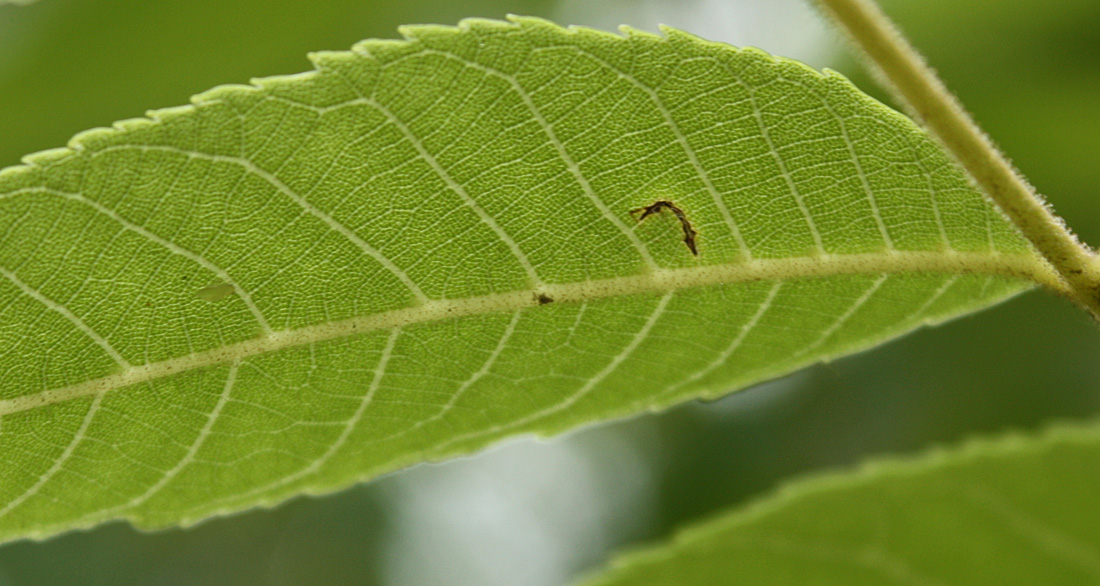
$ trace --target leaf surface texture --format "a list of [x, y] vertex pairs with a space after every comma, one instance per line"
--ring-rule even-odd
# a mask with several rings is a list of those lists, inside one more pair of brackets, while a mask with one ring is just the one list
[[825, 476], [794, 483], [780, 493], [751, 506], [712, 518], [681, 533], [672, 543], [622, 557], [607, 572], [584, 583], [593, 586], [688, 584], [696, 586], [736, 583], [890, 585], [989, 584], [1087, 584], [1100, 580], [1100, 531], [1097, 526], [1096, 472], [1100, 462], [1100, 428], [1095, 425], [1056, 427], [1037, 437], [1012, 436], [974, 442], [950, 451], [937, 451], [917, 459], [881, 461], [854, 473]]
[[[0, 174], [0, 539], [46, 535], [119, 517], [154, 528], [275, 502], [303, 492], [325, 492], [414, 463], [465, 453], [516, 433], [548, 433], [696, 398], [719, 395], [986, 305], [1053, 278], [1020, 237], [971, 187], [945, 154], [907, 119], [862, 94], [835, 73], [666, 30], [663, 37], [627, 30], [620, 36], [517, 18], [403, 29], [406, 41], [364, 41], [352, 51], [314, 54], [315, 72], [211, 89], [188, 105], [83, 133], [64, 148], [35, 154]], [[684, 245], [685, 227], [670, 207], [639, 221], [629, 211], [669, 201], [691, 226], [698, 255]]]

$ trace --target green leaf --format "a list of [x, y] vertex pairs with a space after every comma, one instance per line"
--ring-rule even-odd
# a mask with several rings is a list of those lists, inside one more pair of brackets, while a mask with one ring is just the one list
[[1100, 456], [1100, 425], [1055, 427], [1038, 437], [1013, 435], [938, 451], [913, 459], [880, 461], [855, 472], [806, 479], [761, 502], [712, 518], [680, 533], [671, 544], [630, 554], [616, 561], [613, 568], [584, 582], [589, 585], [826, 584], [1086, 584], [1100, 581], [1100, 528], [1094, 521], [1100, 513], [1100, 502], [1095, 497]]
[[[366, 41], [350, 52], [313, 54], [318, 71], [211, 90], [184, 106], [80, 134], [65, 148], [39, 153], [0, 173], [0, 470], [0, 539], [41, 536], [117, 518], [156, 528], [338, 488], [414, 463], [461, 454], [522, 432], [545, 434], [701, 397], [714, 397], [809, 364], [869, 347], [919, 326], [983, 307], [1053, 277], [1008, 224], [975, 192], [945, 154], [907, 119], [858, 92], [843, 78], [753, 50], [739, 50], [668, 29], [664, 38], [627, 29], [624, 37], [518, 18], [404, 29], [407, 41]], [[630, 212], [658, 201], [672, 202], [643, 220]], [[697, 256], [684, 243], [687, 230], [696, 232]]]

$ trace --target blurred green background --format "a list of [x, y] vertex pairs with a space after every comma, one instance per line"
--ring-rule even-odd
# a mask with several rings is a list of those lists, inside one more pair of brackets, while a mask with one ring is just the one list
[[[143, 534], [120, 522], [38, 543], [20, 542], [0, 547], [0, 585], [65, 584], [452, 584], [530, 586], [561, 584], [599, 565], [612, 551], [664, 537], [681, 524], [767, 494], [800, 475], [838, 469], [874, 456], [914, 452], [981, 434], [1040, 427], [1051, 420], [1093, 418], [1100, 408], [1100, 334], [1088, 318], [1061, 300], [1035, 291], [988, 311], [912, 335], [876, 350], [814, 368], [707, 404], [695, 404], [577, 432], [550, 441], [518, 440], [468, 459], [414, 468], [324, 499], [300, 498], [277, 508], [208, 521], [192, 529]], [[0, 5], [0, 167], [16, 163], [23, 154], [63, 145], [75, 132], [186, 102], [189, 96], [218, 84], [247, 82], [248, 77], [298, 72], [307, 68], [307, 51], [342, 49], [365, 37], [393, 38], [402, 23], [454, 23], [463, 17], [526, 14], [611, 30], [621, 22], [650, 31], [663, 22], [718, 41], [748, 45], [842, 71], [871, 93], [889, 102], [831, 31], [799, 0], [469, 0], [334, 0], [323, 3], [277, 0], [42, 0], [28, 7]], [[994, 139], [1087, 242], [1100, 243], [1100, 166], [1093, 160], [1100, 149], [1100, 4], [1094, 0], [892, 0], [887, 8]]]

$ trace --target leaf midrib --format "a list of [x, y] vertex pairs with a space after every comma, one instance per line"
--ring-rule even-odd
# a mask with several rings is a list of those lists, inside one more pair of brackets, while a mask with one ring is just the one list
[[808, 256], [777, 259], [759, 259], [728, 264], [669, 269], [654, 269], [636, 275], [563, 284], [545, 284], [538, 287], [460, 299], [429, 300], [414, 306], [295, 329], [271, 332], [256, 338], [214, 349], [129, 368], [107, 376], [60, 388], [47, 390], [0, 401], [0, 416], [107, 392], [192, 370], [241, 360], [252, 356], [369, 332], [454, 318], [518, 310], [550, 303], [576, 303], [629, 295], [664, 293], [696, 287], [766, 280], [781, 281], [790, 279], [862, 274], [935, 273], [980, 273], [1032, 281], [1064, 293], [1067, 288], [1048, 265], [1035, 255], [993, 252], [917, 251], [890, 250], [877, 253]]

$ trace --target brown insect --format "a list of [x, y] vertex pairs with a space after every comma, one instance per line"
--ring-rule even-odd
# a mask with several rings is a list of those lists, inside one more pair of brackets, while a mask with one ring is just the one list
[[641, 208], [637, 208], [629, 211], [632, 217], [638, 212], [642, 212], [641, 216], [635, 219], [639, 222], [645, 220], [648, 216], [659, 213], [664, 209], [670, 210], [680, 221], [684, 234], [684, 242], [694, 256], [698, 256], [698, 252], [696, 244], [696, 235], [698, 234], [693, 228], [683, 211], [671, 202], [666, 200], [661, 200]]

